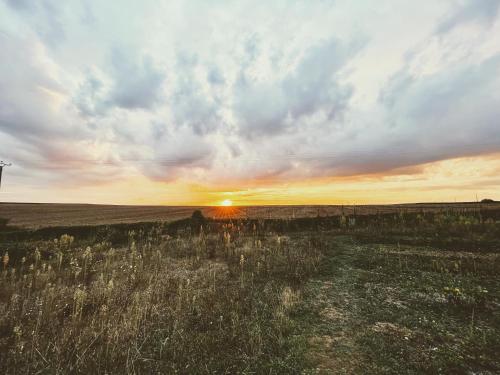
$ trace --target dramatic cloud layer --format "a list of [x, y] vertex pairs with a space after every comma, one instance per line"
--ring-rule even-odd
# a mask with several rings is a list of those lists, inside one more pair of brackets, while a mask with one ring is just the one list
[[182, 194], [181, 190], [201, 186], [239, 189], [338, 178], [420, 173], [424, 164], [457, 158], [489, 155], [500, 152], [500, 0], [398, 1], [287, 1], [123, 1], [110, 3], [96, 0], [55, 1], [0, 0], [0, 158], [14, 162], [9, 174], [8, 200], [31, 200], [24, 195], [45, 190], [43, 200], [50, 200], [56, 190], [110, 185], [135, 179], [145, 183], [169, 185], [169, 194]]

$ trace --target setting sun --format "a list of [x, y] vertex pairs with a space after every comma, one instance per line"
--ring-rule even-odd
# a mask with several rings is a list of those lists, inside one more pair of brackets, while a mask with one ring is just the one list
[[225, 200], [221, 202], [221, 206], [232, 206], [232, 201], [228, 199]]

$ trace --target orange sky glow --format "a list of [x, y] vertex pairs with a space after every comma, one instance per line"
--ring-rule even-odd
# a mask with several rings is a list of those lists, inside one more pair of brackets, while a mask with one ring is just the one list
[[230, 200], [233, 206], [255, 205], [348, 204], [385, 204], [405, 202], [435, 202], [472, 201], [476, 199], [489, 198], [500, 200], [500, 153], [490, 155], [452, 159], [422, 165], [415, 167], [375, 174], [330, 178], [321, 178], [298, 181], [244, 181], [239, 185], [233, 182], [229, 185], [194, 183], [180, 180], [170, 183], [152, 181], [143, 176], [139, 175], [117, 180], [112, 183], [76, 187], [62, 184], [46, 189], [31, 189], [6, 183], [3, 187], [3, 195], [8, 201], [67, 202], [81, 202], [106, 204], [169, 205], [222, 205], [224, 201]]

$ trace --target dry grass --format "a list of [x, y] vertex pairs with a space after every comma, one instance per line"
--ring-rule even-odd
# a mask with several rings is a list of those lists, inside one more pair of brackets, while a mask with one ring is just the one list
[[447, 373], [451, 374], [496, 373], [500, 370], [498, 359], [500, 321], [498, 312], [500, 297], [498, 243], [500, 223], [493, 214], [453, 212], [409, 215], [401, 211], [394, 215], [358, 218], [352, 226], [345, 216], [323, 220], [250, 220], [205, 222], [205, 231], [198, 232], [196, 220], [141, 226], [137, 233], [118, 228], [103, 227], [99, 230], [116, 232], [114, 236], [89, 237], [73, 241], [68, 235], [49, 241], [53, 228], [42, 233], [23, 231], [23, 244], [14, 235], [11, 242], [2, 244], [9, 253], [2, 254], [0, 289], [0, 372], [9, 373], [322, 373]]
[[112, 249], [108, 243], [99, 243], [87, 248], [75, 248], [71, 237], [65, 236], [14, 264], [5, 261], [0, 290], [0, 373], [222, 373], [291, 373], [302, 366], [301, 355], [291, 345], [293, 324], [290, 317], [301, 298], [297, 286], [317, 269], [321, 256], [320, 247], [311, 247], [309, 239], [283, 240], [275, 236], [263, 237], [243, 236], [235, 226], [225, 226], [222, 233], [184, 238], [162, 238], [158, 230], [141, 236], [131, 232], [128, 248]]

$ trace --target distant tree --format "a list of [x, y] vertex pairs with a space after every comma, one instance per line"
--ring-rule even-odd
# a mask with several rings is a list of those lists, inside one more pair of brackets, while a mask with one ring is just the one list
[[496, 202], [492, 199], [491, 199], [485, 198], [487, 199], [483, 199], [482, 198], [481, 203], [494, 203]]
[[202, 210], [195, 210], [192, 215], [192, 219], [195, 220], [205, 220], [205, 218], [202, 212], [200, 211]]
[[192, 215], [191, 218], [191, 228], [193, 233], [198, 234], [199, 234], [202, 228], [205, 224], [206, 223], [206, 219], [201, 211], [202, 210], [195, 210]]

